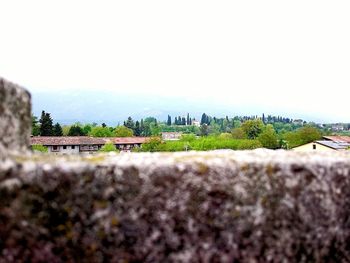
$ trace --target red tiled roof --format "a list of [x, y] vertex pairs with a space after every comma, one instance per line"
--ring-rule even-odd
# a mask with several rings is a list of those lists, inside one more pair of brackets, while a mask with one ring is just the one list
[[114, 142], [116, 144], [135, 144], [144, 143], [150, 138], [146, 137], [114, 137], [110, 138], [105, 138], [106, 140], [110, 140]]
[[47, 145], [45, 146], [54, 145], [103, 145], [107, 142], [110, 141], [116, 144], [140, 144], [144, 143], [149, 139], [146, 137], [108, 137], [102, 138], [83, 136], [64, 136], [60, 137], [40, 136], [32, 137], [30, 141], [31, 145]]
[[341, 136], [337, 135], [335, 136], [323, 136], [324, 139], [329, 140], [336, 142], [343, 142], [350, 143], [350, 136]]

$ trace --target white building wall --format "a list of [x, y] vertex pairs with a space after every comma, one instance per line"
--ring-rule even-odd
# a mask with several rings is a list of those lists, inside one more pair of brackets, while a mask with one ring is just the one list
[[48, 151], [49, 153], [64, 154], [79, 154], [79, 146], [77, 145], [69, 145], [65, 146], [48, 146]]
[[[294, 151], [334, 151], [336, 150], [331, 148], [315, 142], [311, 142], [304, 145], [299, 146], [292, 149]], [[314, 149], [314, 144], [315, 146], [316, 149]]]

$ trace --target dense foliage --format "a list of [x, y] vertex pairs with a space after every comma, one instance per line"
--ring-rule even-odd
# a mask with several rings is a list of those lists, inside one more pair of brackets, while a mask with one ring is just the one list
[[319, 139], [323, 136], [322, 135], [320, 131], [314, 127], [309, 126], [305, 126], [305, 127], [300, 128], [297, 130], [292, 132], [288, 132], [282, 135], [282, 137], [288, 144], [288, 148], [292, 148], [306, 143], [314, 141]]

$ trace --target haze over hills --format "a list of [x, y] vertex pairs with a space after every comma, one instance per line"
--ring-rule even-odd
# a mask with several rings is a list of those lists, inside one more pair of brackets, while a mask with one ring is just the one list
[[255, 115], [261, 116], [262, 113], [268, 114], [279, 115], [295, 119], [300, 118], [307, 121], [311, 121], [323, 123], [328, 122], [335, 122], [338, 120], [330, 119], [326, 119], [316, 115], [312, 116], [304, 113], [290, 112], [276, 108], [272, 105], [271, 107], [263, 107], [256, 105], [241, 105], [237, 102], [238, 96], [232, 99], [232, 104], [226, 103], [213, 98], [212, 100], [192, 97], [183, 97], [174, 95], [164, 96], [159, 96], [143, 94], [137, 95], [118, 94], [112, 91], [84, 90], [86, 91], [57, 91], [33, 92], [33, 112], [35, 116], [40, 116], [42, 110], [50, 112], [55, 121], [65, 124], [71, 124], [76, 122], [89, 123], [95, 122], [100, 123], [104, 122], [110, 125], [116, 125], [123, 122], [128, 116], [132, 116], [135, 120], [151, 116], [155, 117], [161, 121], [166, 120], [168, 114], [174, 118], [176, 116], [183, 116], [189, 113], [198, 120], [203, 112], [213, 116], [220, 117], [242, 115], [248, 116]]
[[334, 4], [324, 1], [218, 1], [130, 1], [101, 1], [64, 0], [54, 5], [50, 1], [38, 0], [33, 2], [23, 1], [19, 10], [17, 1], [9, 1], [1, 6], [0, 27], [3, 39], [0, 50], [0, 73], [5, 78], [27, 88], [33, 94], [35, 115], [40, 115], [41, 109], [50, 112], [55, 121], [71, 122], [82, 121], [116, 124], [130, 116], [137, 120], [152, 115], [163, 121], [169, 113], [173, 117], [189, 113], [198, 119], [203, 112], [213, 116], [220, 117], [242, 115], [246, 116], [268, 114], [323, 123], [350, 122], [350, 116], [347, 110], [350, 81], [350, 34], [345, 34], [350, 24], [350, 1], [344, 1]]

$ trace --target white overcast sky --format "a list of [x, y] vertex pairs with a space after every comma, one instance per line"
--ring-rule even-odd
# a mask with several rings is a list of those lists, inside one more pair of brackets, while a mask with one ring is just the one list
[[292, 113], [306, 113], [322, 118], [350, 122], [350, 115], [348, 110], [350, 90], [350, 1], [297, 0], [255, 1], [250, 0], [236, 1], [205, 0], [113, 1], [64, 0], [56, 1], [42, 0], [20, 1], [12, 0], [0, 1], [0, 75], [26, 87], [34, 94], [49, 89], [53, 91], [94, 89], [133, 94], [156, 94], [160, 96], [188, 96], [199, 99], [218, 101], [228, 106], [237, 105], [283, 110]]

